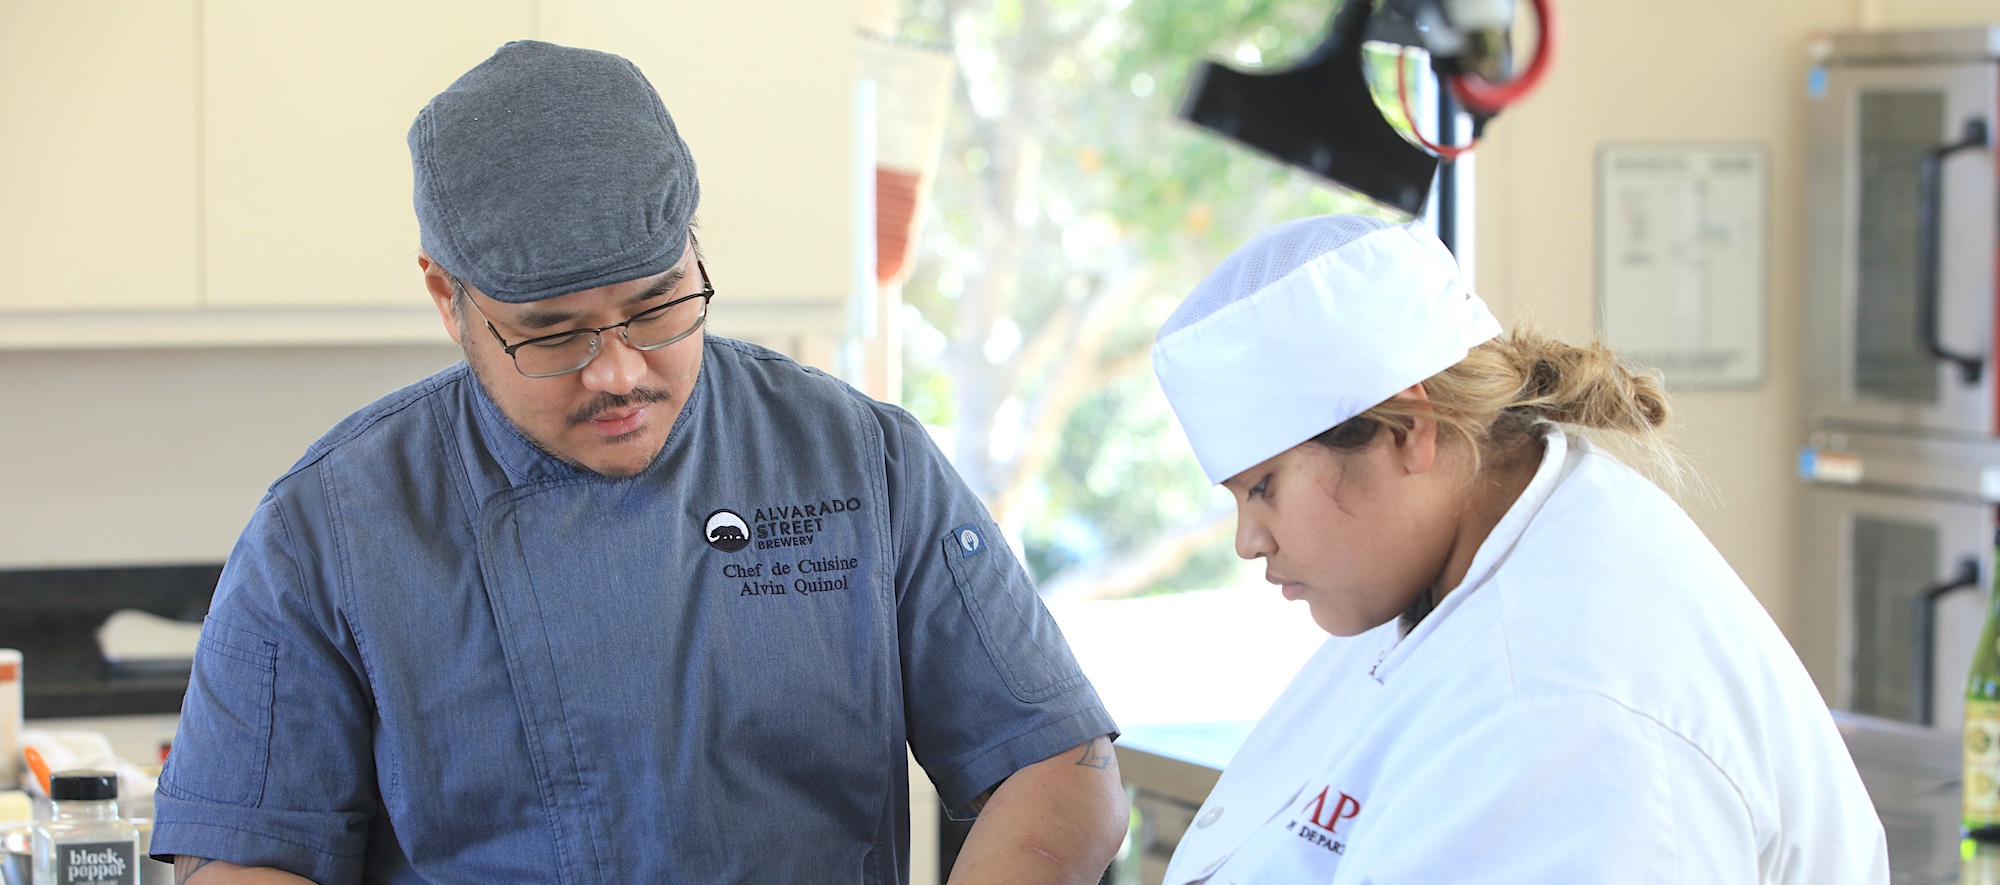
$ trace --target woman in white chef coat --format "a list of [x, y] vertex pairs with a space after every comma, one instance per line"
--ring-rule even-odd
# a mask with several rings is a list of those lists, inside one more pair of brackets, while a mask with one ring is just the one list
[[1167, 321], [1154, 349], [1155, 370], [1205, 472], [1238, 501], [1237, 552], [1266, 561], [1267, 577], [1332, 635], [1252, 732], [1179, 844], [1165, 882], [1219, 885], [1509, 883], [1887, 883], [1883, 830], [1825, 705], [1784, 636], [1728, 565], [1668, 495], [1590, 441], [1609, 436], [1658, 464], [1669, 403], [1655, 379], [1626, 369], [1602, 346], [1577, 347], [1522, 329], [1507, 334], [1459, 278], [1453, 258], [1428, 232], [1356, 215], [1290, 221], [1252, 239], [1215, 270]]

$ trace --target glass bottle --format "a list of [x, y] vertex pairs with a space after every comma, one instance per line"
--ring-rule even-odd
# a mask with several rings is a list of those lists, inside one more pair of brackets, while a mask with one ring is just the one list
[[[1968, 676], [1965, 697], [1962, 831], [1966, 837], [1985, 843], [2000, 843], [2000, 588], [1996, 588], [1989, 601], [1989, 610]], [[1995, 543], [1996, 555], [2000, 555], [2000, 531], [1996, 531]], [[2000, 560], [1996, 560], [1995, 576], [2000, 579]]]
[[54, 773], [50, 785], [53, 813], [51, 819], [37, 825], [34, 832], [35, 864], [34, 882], [38, 885], [136, 885], [138, 873], [138, 833], [133, 825], [119, 817], [117, 807], [118, 775], [109, 771], [73, 770]]

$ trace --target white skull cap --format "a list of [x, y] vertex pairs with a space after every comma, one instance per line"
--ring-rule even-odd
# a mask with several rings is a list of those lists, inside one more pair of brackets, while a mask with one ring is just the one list
[[1326, 215], [1290, 221], [1260, 233], [1225, 259], [1168, 318], [1151, 350], [1155, 372], [1207, 477], [1216, 484], [1315, 436], [1459, 362], [1474, 348], [1502, 331], [1487, 306], [1462, 282], [1454, 256], [1426, 229], [1358, 215]]

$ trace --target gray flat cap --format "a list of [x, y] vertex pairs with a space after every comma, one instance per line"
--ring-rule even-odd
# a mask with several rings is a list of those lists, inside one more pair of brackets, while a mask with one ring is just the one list
[[679, 262], [700, 194], [694, 162], [656, 91], [633, 64], [620, 56], [535, 41], [509, 42], [438, 95], [418, 114], [409, 134], [422, 248], [437, 262], [490, 297], [509, 303], [530, 302], [661, 273]]

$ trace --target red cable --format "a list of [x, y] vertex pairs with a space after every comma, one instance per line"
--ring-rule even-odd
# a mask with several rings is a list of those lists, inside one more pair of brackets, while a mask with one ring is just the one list
[[[1538, 22], [1540, 34], [1534, 55], [1521, 75], [1500, 83], [1492, 83], [1475, 74], [1457, 74], [1448, 78], [1449, 85], [1461, 103], [1472, 112], [1490, 116], [1532, 91], [1546, 72], [1553, 55], [1557, 29], [1551, 0], [1531, 0]], [[1398, 96], [1404, 116], [1409, 122], [1412, 136], [1423, 147], [1449, 162], [1471, 149], [1477, 141], [1461, 146], [1446, 146], [1432, 142], [1422, 133], [1410, 108], [1404, 60], [1399, 56], [1397, 63]]]
[[1406, 71], [1406, 59], [1399, 53], [1396, 62], [1398, 94], [1402, 112], [1409, 125], [1410, 133], [1421, 146], [1448, 162], [1454, 161], [1463, 153], [1473, 147], [1472, 143], [1462, 146], [1444, 146], [1432, 142], [1421, 132], [1416, 116], [1412, 113], [1408, 93]]
[[1554, 52], [1558, 29], [1550, 0], [1532, 0], [1540, 32], [1535, 54], [1526, 70], [1520, 75], [1501, 83], [1492, 83], [1475, 74], [1465, 73], [1452, 76], [1449, 83], [1462, 104], [1473, 112], [1491, 115], [1530, 92], [1546, 72]]

